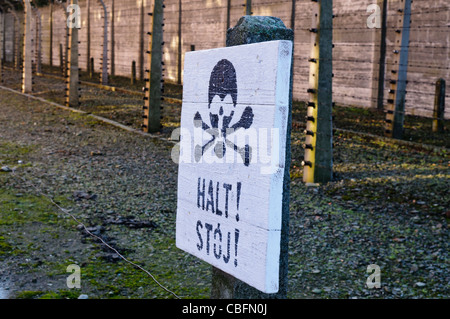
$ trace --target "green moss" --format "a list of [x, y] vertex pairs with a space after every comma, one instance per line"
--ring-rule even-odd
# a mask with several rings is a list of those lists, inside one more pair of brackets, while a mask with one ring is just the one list
[[6, 239], [2, 236], [0, 236], [0, 256], [3, 255], [9, 254], [13, 249], [12, 245], [6, 241]]
[[29, 145], [21, 145], [5, 141], [0, 140], [0, 166], [10, 166], [18, 168], [19, 167], [24, 167], [32, 165], [28, 163], [17, 164], [19, 160], [24, 161], [24, 158], [31, 152], [35, 149], [35, 146]]
[[77, 290], [72, 291], [70, 290], [59, 290], [58, 292], [54, 292], [50, 291], [46, 292], [42, 291], [24, 291], [20, 292], [16, 295], [16, 299], [77, 299], [80, 294], [81, 293]]
[[79, 290], [60, 290], [57, 292], [48, 292], [39, 297], [39, 299], [78, 299], [78, 298], [80, 294]]
[[34, 148], [33, 146], [25, 145], [19, 145], [14, 143], [3, 141], [5, 142], [0, 142], [0, 154], [3, 155], [16, 155], [18, 156], [27, 154], [33, 150]]
[[[58, 216], [56, 213], [56, 209], [48, 199], [42, 196], [38, 196], [20, 193], [5, 189], [0, 189], [0, 210], [2, 213], [2, 217], [0, 220], [0, 225], [9, 225], [36, 222], [40, 222], [50, 224], [54, 224], [58, 222]], [[69, 204], [68, 200], [62, 197], [58, 197], [53, 200], [60, 202], [63, 206]]]
[[44, 294], [44, 292], [40, 291], [21, 291], [15, 296], [17, 300], [18, 299], [36, 299], [40, 296]]

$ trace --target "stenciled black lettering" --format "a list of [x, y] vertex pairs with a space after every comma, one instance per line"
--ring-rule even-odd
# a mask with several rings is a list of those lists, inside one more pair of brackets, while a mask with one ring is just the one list
[[223, 189], [224, 187], [226, 191], [225, 196], [225, 217], [228, 218], [228, 205], [229, 193], [232, 189], [232, 185], [230, 184], [224, 183], [223, 185]]
[[205, 223], [205, 227], [207, 231], [206, 242], [206, 249], [207, 255], [209, 255], [210, 247], [210, 234], [213, 228], [213, 226], [211, 224], [207, 223]]
[[238, 264], [237, 260], [238, 248], [239, 235], [240, 233], [238, 229], [235, 229], [235, 257], [234, 264], [236, 268]]
[[197, 243], [197, 247], [200, 252], [203, 248], [203, 240], [199, 229], [203, 228], [203, 226], [200, 220], [197, 221], [196, 229], [199, 240], [199, 243]]
[[219, 192], [220, 184], [221, 183], [217, 182], [216, 187], [216, 202], [215, 200], [216, 207], [215, 205], [216, 214], [220, 216], [222, 215], [222, 211], [219, 208]]
[[[238, 182], [237, 185], [237, 211], [239, 211], [239, 207], [241, 191], [241, 182]], [[236, 216], [236, 221], [238, 222], [240, 218], [239, 213], [237, 213]]]
[[227, 234], [226, 256], [224, 253], [223, 258], [223, 259], [225, 263], [228, 263], [230, 259], [230, 248], [231, 234], [229, 231]]
[[[201, 207], [204, 211], [205, 207], [205, 179], [203, 179], [203, 189], [201, 192], [200, 188], [200, 184], [202, 179], [199, 176], [198, 181], [197, 198], [197, 207], [199, 208]], [[202, 200], [201, 206], [200, 203], [200, 197]]]
[[[215, 242], [213, 246], [214, 248], [214, 256], [217, 258], [215, 259], [220, 259], [222, 254], [222, 249], [221, 245], [222, 239], [222, 233], [220, 229], [220, 224], [219, 222], [216, 229], [215, 227], [214, 234], [214, 238]], [[219, 244], [216, 244], [217, 239], [219, 242]], [[218, 253], [217, 250], [217, 246], [218, 248]]]
[[209, 197], [208, 197], [206, 205], [206, 211], [209, 211], [209, 207], [211, 207], [211, 212], [214, 213], [214, 206], [213, 194], [214, 192], [212, 179], [209, 183], [208, 192]]

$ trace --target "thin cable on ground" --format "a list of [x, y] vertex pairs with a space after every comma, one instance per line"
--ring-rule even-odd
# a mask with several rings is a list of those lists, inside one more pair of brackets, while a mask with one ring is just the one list
[[126, 262], [144, 272], [161, 288], [167, 292], [173, 295], [176, 299], [182, 299], [178, 295], [164, 286], [148, 271], [142, 267], [135, 263], [129, 260], [125, 257], [118, 251], [107, 243], [100, 237], [94, 234], [88, 230], [85, 224], [81, 222], [72, 214], [71, 214], [69, 210], [65, 209], [58, 204], [49, 196], [40, 191], [38, 187], [37, 187], [32, 183], [21, 176], [15, 173], [15, 169], [12, 170], [12, 175], [18, 177], [26, 184], [30, 184], [39, 194], [47, 199], [55, 206], [61, 211], [72, 218], [76, 223], [80, 224], [89, 235], [94, 238], [100, 241], [104, 245], [108, 248], [115, 252], [118, 256]]

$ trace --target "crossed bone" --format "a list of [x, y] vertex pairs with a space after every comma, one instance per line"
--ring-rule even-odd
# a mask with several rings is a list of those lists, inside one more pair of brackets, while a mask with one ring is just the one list
[[[210, 119], [211, 127], [203, 120], [199, 112], [196, 113], [194, 117], [194, 127], [201, 127], [206, 132], [211, 135], [211, 139], [202, 146], [197, 144], [195, 147], [195, 160], [198, 162], [203, 155], [210, 147], [214, 145], [214, 152], [218, 158], [223, 158], [226, 152], [226, 148], [228, 147], [241, 155], [245, 166], [249, 166], [251, 159], [252, 149], [248, 143], [241, 147], [228, 140], [227, 136], [232, 134], [240, 129], [248, 129], [252, 124], [254, 115], [251, 107], [247, 106], [244, 110], [240, 119], [231, 126], [229, 126], [234, 115], [234, 111], [231, 112], [229, 116], [223, 116], [222, 128], [219, 133], [218, 123], [219, 121], [219, 115], [210, 113]], [[221, 135], [222, 140], [215, 140], [220, 138]]]

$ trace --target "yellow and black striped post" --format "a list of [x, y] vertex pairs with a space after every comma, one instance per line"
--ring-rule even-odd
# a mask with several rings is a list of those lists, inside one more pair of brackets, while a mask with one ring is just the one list
[[433, 111], [432, 132], [440, 133], [444, 132], [444, 123], [445, 103], [446, 87], [446, 83], [445, 79], [441, 78], [436, 82], [435, 99], [434, 109]]
[[327, 182], [332, 179], [332, 46], [332, 21], [333, 17], [332, 8], [332, 1], [326, 0], [314, 0], [312, 14], [312, 25], [309, 30], [311, 33], [311, 55], [309, 59], [310, 66], [309, 87], [307, 91], [309, 95], [309, 100], [307, 104], [306, 127], [305, 133], [306, 135], [305, 143], [303, 145], [305, 154], [303, 163], [303, 181], [306, 183], [316, 183]]

